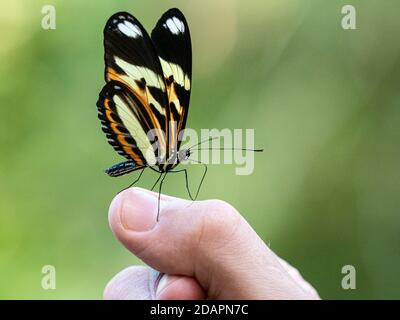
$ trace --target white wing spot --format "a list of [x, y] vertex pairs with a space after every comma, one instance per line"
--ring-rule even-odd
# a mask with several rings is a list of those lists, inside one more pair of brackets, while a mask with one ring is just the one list
[[163, 24], [164, 28], [168, 28], [173, 34], [177, 35], [180, 33], [184, 33], [185, 29], [184, 23], [176, 17], [175, 17], [167, 19], [166, 24]]
[[140, 29], [137, 25], [135, 25], [130, 22], [125, 20], [122, 24], [122, 22], [117, 25], [119, 30], [123, 33], [129, 37], [138, 38], [136, 37], [143, 36], [143, 35]]
[[184, 33], [185, 29], [184, 23], [182, 21], [175, 17], [173, 17], [173, 20], [175, 24], [178, 28], [181, 33]]

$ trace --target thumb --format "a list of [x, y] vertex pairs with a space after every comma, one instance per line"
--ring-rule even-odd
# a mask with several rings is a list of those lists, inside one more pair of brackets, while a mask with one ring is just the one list
[[160, 202], [160, 218], [157, 223], [158, 194], [139, 188], [132, 188], [118, 194], [110, 205], [109, 219], [110, 225], [115, 235], [127, 248], [151, 267], [165, 274], [187, 276], [195, 278], [210, 299], [257, 299], [282, 298], [304, 298], [304, 292], [287, 273], [276, 257], [235, 209], [225, 202], [217, 200], [198, 201], [194, 202], [162, 195]]

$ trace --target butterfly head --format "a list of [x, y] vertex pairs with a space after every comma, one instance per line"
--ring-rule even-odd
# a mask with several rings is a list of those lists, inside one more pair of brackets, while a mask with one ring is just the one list
[[182, 162], [188, 160], [191, 154], [190, 149], [182, 149], [184, 150], [179, 150], [178, 154], [178, 158], [179, 162]]

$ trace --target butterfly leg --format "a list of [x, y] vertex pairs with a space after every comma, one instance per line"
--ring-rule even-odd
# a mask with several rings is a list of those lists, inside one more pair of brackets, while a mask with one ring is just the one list
[[137, 183], [140, 179], [143, 173], [146, 168], [145, 166], [143, 169], [141, 169], [140, 173], [136, 180], [133, 182], [131, 184], [120, 191], [119, 192], [119, 193], [127, 189], [128, 189]]
[[185, 176], [185, 181], [187, 192], [189, 196], [189, 197], [192, 201], [196, 200], [192, 197], [191, 192], [189, 187], [188, 176], [187, 169], [183, 169], [179, 170], [171, 170], [167, 172], [170, 172], [175, 173], [184, 172]]
[[204, 171], [200, 182], [198, 187], [196, 191], [195, 197], [192, 196], [190, 189], [188, 180], [188, 176], [187, 169], [183, 169], [174, 171], [170, 170], [169, 172], [176, 172], [174, 173], [180, 172], [184, 172], [185, 176], [186, 187], [189, 197], [192, 201], [196, 201], [197, 198], [200, 191], [201, 187], [206, 175], [208, 169], [206, 164], [203, 163], [199, 161], [191, 160], [193, 159], [188, 159], [189, 161], [193, 161], [197, 163], [202, 164], [204, 167]]
[[162, 174], [160, 174], [158, 178], [154, 184], [153, 185], [151, 189], [149, 190], [153, 191], [157, 184], [160, 180], [162, 176]]
[[[167, 174], [167, 171], [165, 174], [163, 173], [161, 173], [160, 177], [161, 179], [161, 176], [163, 176], [160, 183], [159, 187], [158, 200], [157, 217], [157, 222], [159, 221], [160, 207], [160, 201], [162, 186], [165, 178]], [[164, 174], [164, 176], [163, 175]]]
[[[206, 164], [201, 162], [197, 160], [191, 159], [187, 159], [190, 161], [192, 161], [200, 164], [203, 165], [204, 169], [204, 171], [198, 187], [194, 198], [194, 202], [197, 198], [199, 193], [204, 180], [207, 173], [208, 168]], [[184, 169], [185, 171], [187, 170], [185, 169]]]
[[185, 176], [185, 181], [186, 187], [189, 197], [192, 201], [194, 201], [196, 200], [192, 197], [191, 192], [189, 187], [188, 176], [187, 169], [183, 169]]

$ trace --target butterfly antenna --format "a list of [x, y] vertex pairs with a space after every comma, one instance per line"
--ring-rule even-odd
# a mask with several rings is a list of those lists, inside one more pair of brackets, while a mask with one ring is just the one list
[[263, 149], [256, 149], [240, 148], [227, 148], [221, 147], [223, 148], [197, 148], [193, 150], [230, 150], [247, 151], [258, 152], [262, 152], [265, 150]]
[[188, 148], [188, 150], [193, 150], [191, 149], [198, 150], [234, 150], [247, 151], [258, 152], [262, 152], [265, 150], [263, 149], [257, 149], [239, 148], [223, 148], [225, 147], [220, 148], [206, 147], [208, 148], [193, 148], [196, 147], [206, 142], [217, 139], [219, 137], [211, 137], [206, 139], [205, 139], [194, 145]]
[[206, 142], [210, 142], [209, 141], [217, 139], [219, 137], [211, 137], [206, 139], [205, 139], [194, 145], [188, 148], [188, 150], [189, 150]]

